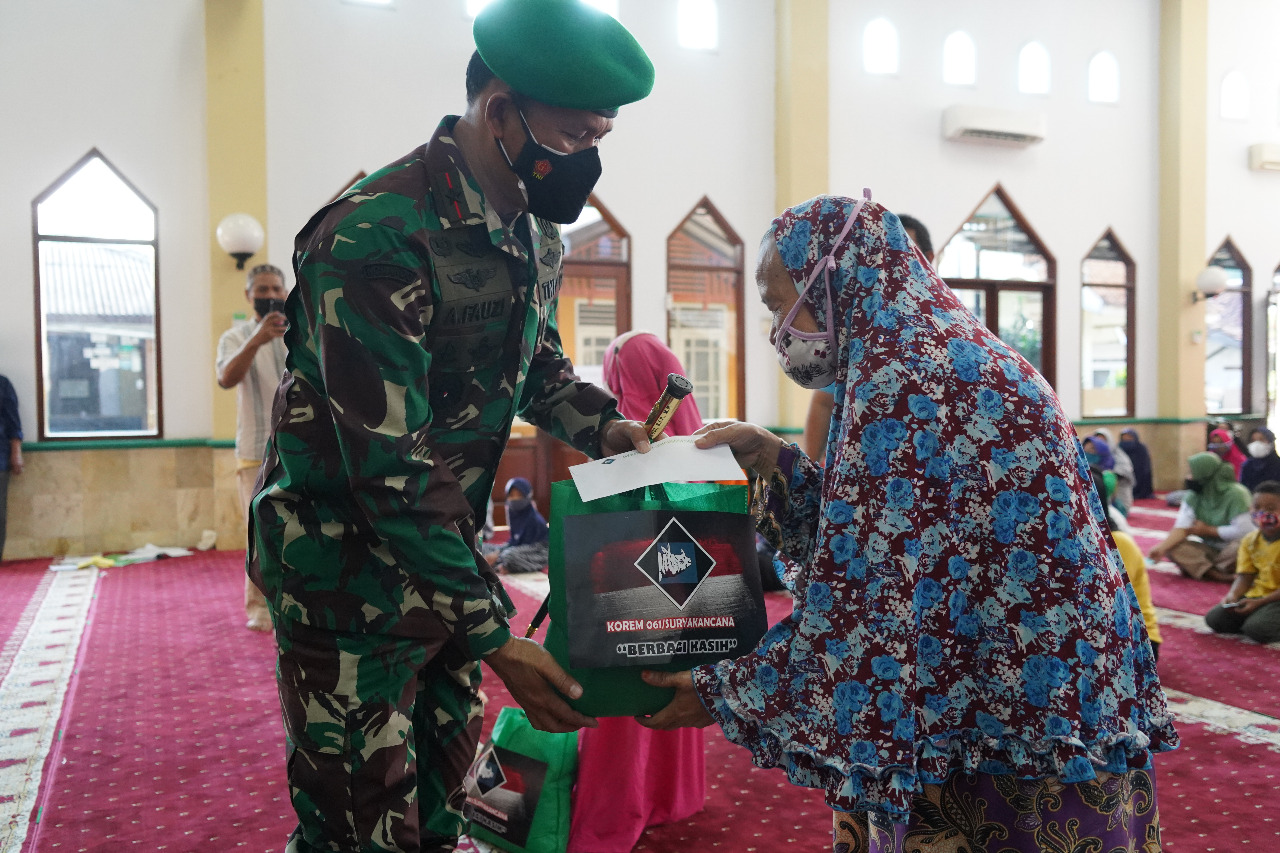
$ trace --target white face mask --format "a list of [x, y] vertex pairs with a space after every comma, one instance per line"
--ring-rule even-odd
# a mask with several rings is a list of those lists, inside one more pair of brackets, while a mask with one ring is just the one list
[[1273, 444], [1263, 441], [1255, 441], [1248, 444], [1248, 450], [1251, 457], [1260, 459], [1271, 455], [1273, 448]]
[[[835, 311], [832, 295], [830, 277], [836, 268], [835, 255], [847, 236], [865, 203], [871, 196], [870, 189], [864, 189], [864, 197], [856, 204], [843, 229], [835, 241], [830, 252], [819, 264], [803, 287], [797, 285], [799, 296], [779, 328], [774, 342], [780, 366], [789, 378], [802, 387], [813, 390], [823, 388], [835, 381], [837, 365], [836, 350], [837, 337], [832, 315]], [[806, 294], [822, 274], [826, 293], [827, 316], [826, 329], [818, 332], [804, 332], [794, 328], [793, 321], [803, 302]]]
[[836, 366], [833, 349], [829, 344], [824, 334], [821, 338], [810, 340], [798, 338], [790, 333], [778, 337], [777, 354], [779, 363], [785, 374], [794, 382], [804, 388], [814, 390], [824, 388], [836, 380]]

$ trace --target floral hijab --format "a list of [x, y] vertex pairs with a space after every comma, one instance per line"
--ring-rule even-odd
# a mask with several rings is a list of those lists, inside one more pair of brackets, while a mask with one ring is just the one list
[[879, 809], [901, 820], [924, 783], [940, 783], [954, 770], [1077, 782], [1150, 764], [1150, 753], [1177, 745], [1135, 599], [1110, 541], [1082, 450], [1051, 388], [1022, 357], [977, 322], [911, 243], [898, 218], [873, 201], [864, 205], [846, 242], [833, 246], [856, 203], [850, 198], [818, 197], [783, 213], [772, 225], [779, 252], [794, 281], [804, 283], [835, 248], [829, 305], [825, 288], [810, 287], [803, 296], [822, 328], [834, 327], [839, 362], [825, 471], [798, 456], [781, 511], [782, 551], [802, 566], [795, 582], [795, 608], [748, 656], [695, 670], [695, 683], [728, 737], [751, 748], [758, 764], [784, 766], [794, 783], [825, 789], [828, 804], [839, 810]]

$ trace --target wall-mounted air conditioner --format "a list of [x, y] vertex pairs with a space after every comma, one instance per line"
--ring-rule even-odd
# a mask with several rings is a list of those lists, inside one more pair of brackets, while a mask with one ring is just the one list
[[1260, 143], [1249, 146], [1249, 169], [1259, 171], [1280, 171], [1280, 144], [1274, 143]]
[[967, 105], [957, 105], [945, 109], [943, 115], [943, 134], [948, 140], [958, 141], [992, 143], [1014, 146], [1026, 146], [1043, 141], [1047, 133], [1047, 120], [1044, 114], [1033, 111], [1007, 110]]

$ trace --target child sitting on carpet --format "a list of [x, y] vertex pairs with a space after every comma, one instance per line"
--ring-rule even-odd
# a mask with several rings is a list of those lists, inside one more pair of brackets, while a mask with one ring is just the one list
[[506, 483], [506, 514], [510, 535], [506, 544], [485, 554], [489, 563], [502, 573], [510, 574], [542, 571], [547, 567], [549, 550], [547, 521], [538, 511], [533, 500], [531, 483], [526, 478], [516, 477]]
[[1280, 640], [1280, 481], [1264, 481], [1256, 487], [1253, 500], [1252, 519], [1258, 529], [1245, 537], [1241, 543], [1234, 582], [1226, 595], [1205, 617], [1207, 625], [1216, 633], [1242, 633], [1259, 643], [1271, 643]]

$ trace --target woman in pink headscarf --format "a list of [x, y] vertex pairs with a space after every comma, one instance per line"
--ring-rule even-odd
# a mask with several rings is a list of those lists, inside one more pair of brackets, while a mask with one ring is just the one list
[[[625, 853], [632, 850], [646, 826], [685, 819], [701, 809], [706, 795], [702, 730], [693, 727], [665, 732], [646, 729], [630, 718], [600, 718], [598, 728], [580, 730], [578, 779], [573, 805], [568, 853]], [[608, 345], [604, 359], [604, 380], [617, 397], [619, 410], [625, 417], [643, 422], [666, 386], [668, 373], [685, 373], [678, 357], [651, 332], [635, 331], [620, 336]], [[667, 435], [691, 435], [703, 425], [694, 397], [686, 397], [666, 428]]]
[[1232, 465], [1238, 482], [1244, 463], [1248, 461], [1248, 457], [1244, 454], [1236, 444], [1230, 430], [1226, 428], [1217, 428], [1210, 433], [1207, 446], [1208, 450], [1216, 454], [1225, 461]]

